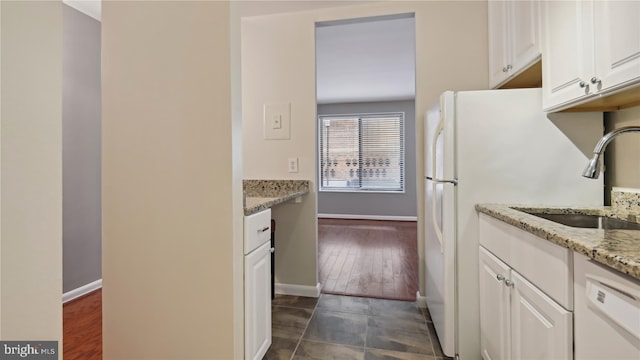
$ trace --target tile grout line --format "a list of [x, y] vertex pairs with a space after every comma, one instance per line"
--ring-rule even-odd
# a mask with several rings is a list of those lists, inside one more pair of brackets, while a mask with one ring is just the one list
[[322, 295], [320, 295], [315, 305], [304, 329], [298, 340], [294, 349], [294, 350], [291, 355], [290, 360], [293, 360], [294, 357], [306, 332], [313, 317], [314, 316]]
[[367, 314], [365, 326], [364, 342], [363, 351], [363, 357], [366, 357], [367, 349], [367, 341], [369, 329], [369, 318], [371, 311], [371, 302], [369, 299], [367, 302]]
[[[429, 337], [434, 358], [439, 359], [439, 357], [436, 353], [435, 348], [434, 339], [431, 332], [431, 328], [429, 326], [426, 316], [427, 313], [429, 313], [429, 318], [431, 318], [431, 316], [429, 312], [428, 307], [425, 307], [425, 311], [423, 314], [423, 318], [424, 322], [427, 327], [427, 333]], [[435, 327], [434, 330], [435, 332]]]
[[[434, 340], [432, 332], [431, 334], [431, 329], [428, 324], [425, 317], [424, 322], [425, 320], [425, 324], [427, 327], [427, 332], [429, 336], [430, 341], [432, 350], [432, 354], [433, 353], [435, 358], [438, 358], [437, 353], [436, 355]], [[425, 309], [425, 311], [428, 311], [428, 309]], [[436, 341], [438, 341], [437, 339], [436, 337]], [[434, 330], [435, 332], [435, 327]]]

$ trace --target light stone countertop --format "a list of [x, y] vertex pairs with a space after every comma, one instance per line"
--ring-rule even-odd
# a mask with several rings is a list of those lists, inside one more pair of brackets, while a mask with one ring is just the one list
[[514, 209], [516, 208], [539, 213], [558, 214], [569, 213], [603, 215], [636, 222], [640, 222], [640, 217], [614, 211], [611, 207], [568, 208], [556, 207], [539, 207], [498, 204], [477, 204], [476, 210], [500, 220], [556, 244], [573, 250], [610, 267], [640, 280], [640, 230], [608, 230], [570, 227]]
[[300, 197], [309, 192], [309, 180], [243, 180], [243, 186], [245, 194], [244, 207], [244, 215], [250, 215], [270, 208], [275, 205]]

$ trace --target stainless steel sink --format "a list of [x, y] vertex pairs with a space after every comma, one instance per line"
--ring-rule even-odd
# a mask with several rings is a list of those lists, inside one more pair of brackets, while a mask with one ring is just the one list
[[558, 223], [572, 227], [583, 228], [603, 229], [610, 230], [618, 229], [621, 230], [640, 230], [640, 224], [626, 221], [604, 216], [583, 214], [549, 214], [524, 211], [530, 214], [536, 216]]

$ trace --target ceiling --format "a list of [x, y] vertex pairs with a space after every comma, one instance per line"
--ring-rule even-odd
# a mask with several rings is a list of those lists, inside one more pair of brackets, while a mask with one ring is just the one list
[[304, 11], [325, 8], [342, 6], [359, 5], [369, 3], [380, 2], [378, 1], [356, 0], [275, 0], [232, 0], [232, 2], [237, 3], [240, 9], [240, 13], [242, 17], [268, 15]]
[[316, 32], [317, 100], [318, 104], [404, 100], [415, 99], [415, 20], [413, 15], [405, 16], [379, 17], [371, 19], [344, 21], [318, 24]]
[[[415, 99], [415, 21], [411, 14], [337, 21], [318, 24], [316, 31], [317, 100], [318, 104], [335, 103], [387, 101]], [[242, 16], [257, 16], [322, 8], [368, 3], [375, 1], [287, 1], [238, 1]], [[100, 21], [101, 17], [101, 0], [63, 0], [64, 3]]]
[[[322, 8], [352, 5], [375, 2], [377, 1], [355, 0], [300, 0], [296, 1], [288, 0], [230, 0], [237, 4], [240, 11], [241, 16], [256, 16], [291, 12], [304, 11]], [[89, 16], [94, 18], [99, 21], [101, 20], [101, 0], [63, 0], [64, 3]]]

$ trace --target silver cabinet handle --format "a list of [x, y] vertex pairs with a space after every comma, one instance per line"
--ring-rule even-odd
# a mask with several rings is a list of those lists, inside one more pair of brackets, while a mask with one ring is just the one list
[[506, 279], [505, 281], [505, 285], [508, 287], [512, 287], [513, 289], [514, 285], [514, 282], [511, 280], [510, 279]]
[[512, 69], [512, 65], [508, 65], [505, 67], [503, 67], [502, 71], [505, 72], [507, 72], [511, 70]]
[[505, 276], [501, 274], [497, 274], [496, 278], [497, 278], [498, 281], [503, 281], [505, 280]]
[[275, 247], [274, 249], [273, 247], [269, 249], [270, 254], [271, 253], [274, 253], [275, 251]]
[[510, 65], [506, 65], [508, 66], [506, 67], [508, 71], [512, 69], [512, 65], [508, 64]]
[[586, 82], [582, 81], [580, 81], [579, 84], [580, 88], [585, 88], [587, 86]]
[[258, 230], [258, 232], [265, 232], [269, 230], [271, 228], [267, 226], [268, 227], [265, 227], [261, 229]]
[[505, 73], [509, 70], [505, 67], [503, 67], [502, 72], [506, 72]]
[[601, 82], [601, 80], [596, 77], [592, 77], [590, 80], [590, 81], [592, 84], [596, 84]]

